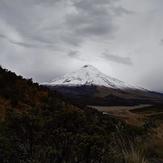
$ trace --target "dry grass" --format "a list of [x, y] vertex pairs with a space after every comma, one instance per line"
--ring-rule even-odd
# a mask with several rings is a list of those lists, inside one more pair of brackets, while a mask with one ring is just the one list
[[127, 163], [148, 163], [148, 162], [145, 157], [144, 154], [144, 152], [140, 149], [135, 148], [132, 144], [130, 144], [130, 148], [124, 149], [122, 150], [124, 158], [124, 162]]
[[122, 158], [124, 163], [149, 163], [146, 157], [147, 151], [146, 152], [146, 147], [142, 141], [141, 139], [141, 141], [136, 139], [135, 140], [131, 140], [129, 137], [123, 136], [122, 136], [118, 127], [117, 128], [117, 132], [120, 134], [116, 135], [115, 136], [115, 141], [117, 145], [119, 148], [121, 155], [122, 153]]
[[124, 163], [148, 163], [147, 159], [145, 157], [145, 153], [144, 146], [136, 144], [135, 144], [132, 142], [130, 140], [121, 138], [119, 144], [120, 142], [119, 146], [120, 144], [121, 151], [123, 155], [123, 157]]

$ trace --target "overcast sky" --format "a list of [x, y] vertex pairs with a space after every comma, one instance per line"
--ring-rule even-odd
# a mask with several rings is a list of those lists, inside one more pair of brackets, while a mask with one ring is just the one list
[[63, 74], [77, 69], [86, 64], [91, 64], [108, 75], [118, 78], [131, 84], [135, 84], [150, 89], [163, 92], [163, 0], [0, 0], [0, 65], [22, 75], [27, 78], [33, 78], [34, 81], [42, 82], [50, 80]]

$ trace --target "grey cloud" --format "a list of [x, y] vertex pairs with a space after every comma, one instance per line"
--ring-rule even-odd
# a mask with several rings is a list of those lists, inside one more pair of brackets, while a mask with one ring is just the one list
[[146, 72], [141, 79], [140, 82], [143, 86], [144, 83], [145, 86], [151, 90], [156, 90], [154, 91], [162, 92], [163, 94], [163, 86], [162, 88], [163, 78], [159, 76], [161, 75], [159, 74], [163, 74], [163, 69], [160, 67], [156, 69], [153, 69], [154, 73], [151, 74], [151, 70], [150, 72]]
[[79, 57], [80, 53], [79, 55], [79, 51], [75, 50], [71, 50], [68, 54], [69, 57], [75, 58]]
[[27, 43], [15, 41], [10, 40], [9, 39], [10, 43], [20, 46], [28, 48], [40, 48], [36, 45]]
[[20, 46], [27, 48], [51, 48], [51, 49], [55, 48], [55, 46], [51, 44], [48, 44], [44, 43], [46, 44], [42, 43], [44, 44], [38, 43], [38, 42], [34, 44], [23, 42], [16, 41], [10, 40], [9, 41], [10, 43]]
[[102, 52], [102, 57], [110, 61], [122, 64], [128, 65], [132, 65], [133, 64], [131, 60], [132, 59], [128, 57], [124, 57], [117, 55], [109, 54], [105, 52], [103, 54]]
[[0, 34], [0, 38], [6, 39], [6, 36], [2, 34]]
[[[42, 43], [47, 44], [47, 48], [54, 48], [51, 44], [58, 46], [80, 46], [84, 42], [93, 38], [104, 39], [110, 39], [114, 32], [117, 28], [114, 23], [114, 18], [121, 15], [127, 11], [119, 6], [115, 8], [115, 3], [121, 1], [119, 0], [70, 0], [46, 0], [48, 1], [40, 0], [31, 1], [33, 0], [26, 1], [18, 0], [13, 0], [15, 3], [11, 3], [7, 0], [0, 0], [0, 14], [3, 19], [19, 33], [24, 40], [22, 44], [18, 42], [18, 45], [26, 47], [33, 47], [33, 43], [27, 43], [30, 42], [37, 42], [37, 47], [40, 42], [42, 47]], [[110, 38], [107, 37], [110, 36]]]
[[74, 34], [70, 33], [65, 35], [64, 34], [62, 35], [61, 33], [61, 40], [65, 43], [71, 46], [75, 47], [79, 47], [82, 42], [82, 39]]
[[27, 48], [39, 48], [52, 47], [52, 44], [51, 47], [48, 43], [47, 45], [47, 42], [43, 41], [44, 44], [40, 44], [36, 43], [34, 44], [23, 42], [13, 40], [2, 34], [0, 34], [0, 38], [7, 40], [9, 43], [20, 46]]
[[105, 38], [107, 34], [108, 35], [112, 35], [116, 28], [115, 24], [114, 23], [114, 18], [118, 15], [125, 13], [126, 10], [121, 7], [115, 7], [114, 4], [118, 1], [106, 0], [100, 0], [102, 1], [96, 0], [88, 0], [82, 1], [84, 0], [80, 0], [78, 1], [73, 1], [73, 8], [74, 6], [76, 12], [71, 14], [67, 15], [66, 19], [66, 23], [69, 28], [73, 30], [73, 33], [81, 38], [88, 38], [86, 39], [93, 37], [100, 37]]
[[161, 39], [160, 42], [161, 45], [163, 45], [163, 39]]
[[[40, 3], [45, 1], [40, 0], [32, 1], [26, 1], [14, 0], [13, 4], [8, 1], [1, 0], [0, 3], [0, 9], [1, 19], [3, 20], [16, 31], [17, 31], [25, 41], [23, 42], [32, 42], [32, 43], [19, 43], [18, 41], [18, 44], [26, 47], [33, 47], [33, 41], [34, 42], [40, 43], [42, 47], [42, 43], [50, 44], [54, 43], [54, 40], [51, 40], [49, 37], [53, 35], [51, 34], [48, 35], [45, 31], [40, 29], [41, 22], [42, 24], [42, 19], [44, 17], [45, 13], [40, 13], [44, 3]], [[37, 6], [35, 7], [36, 4], [40, 6], [41, 7], [37, 9]], [[50, 1], [51, 3], [53, 2], [49, 0], [49, 7], [50, 5]], [[16, 39], [13, 43], [17, 43]], [[42, 17], [41, 19], [41, 16], [44, 16]], [[6, 33], [7, 35], [9, 34], [7, 33]], [[48, 46], [47, 46], [48, 48], [50, 47]], [[38, 46], [39, 48], [39, 45], [37, 45]]]

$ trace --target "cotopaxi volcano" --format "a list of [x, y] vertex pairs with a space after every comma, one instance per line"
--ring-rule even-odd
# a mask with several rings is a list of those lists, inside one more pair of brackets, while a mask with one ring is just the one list
[[78, 70], [74, 72], [66, 74], [60, 78], [54, 79], [53, 80], [49, 82], [43, 83], [43, 85], [45, 85], [51, 89], [59, 92], [74, 103], [82, 105], [128, 105], [156, 103], [162, 103], [163, 101], [163, 95], [159, 93], [153, 92], [143, 88], [136, 86], [128, 84], [120, 80], [106, 75], [99, 71], [98, 69], [91, 65], [85, 65]]

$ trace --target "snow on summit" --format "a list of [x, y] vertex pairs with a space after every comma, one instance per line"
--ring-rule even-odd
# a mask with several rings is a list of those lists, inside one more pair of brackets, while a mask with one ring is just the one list
[[78, 70], [74, 72], [70, 73], [67, 74], [61, 77], [51, 81], [51, 82], [44, 83], [44, 85], [55, 86], [71, 86], [88, 85], [95, 85], [108, 87], [113, 88], [125, 88], [132, 87], [119, 80], [108, 76], [99, 71], [98, 69], [91, 65], [85, 65]]

